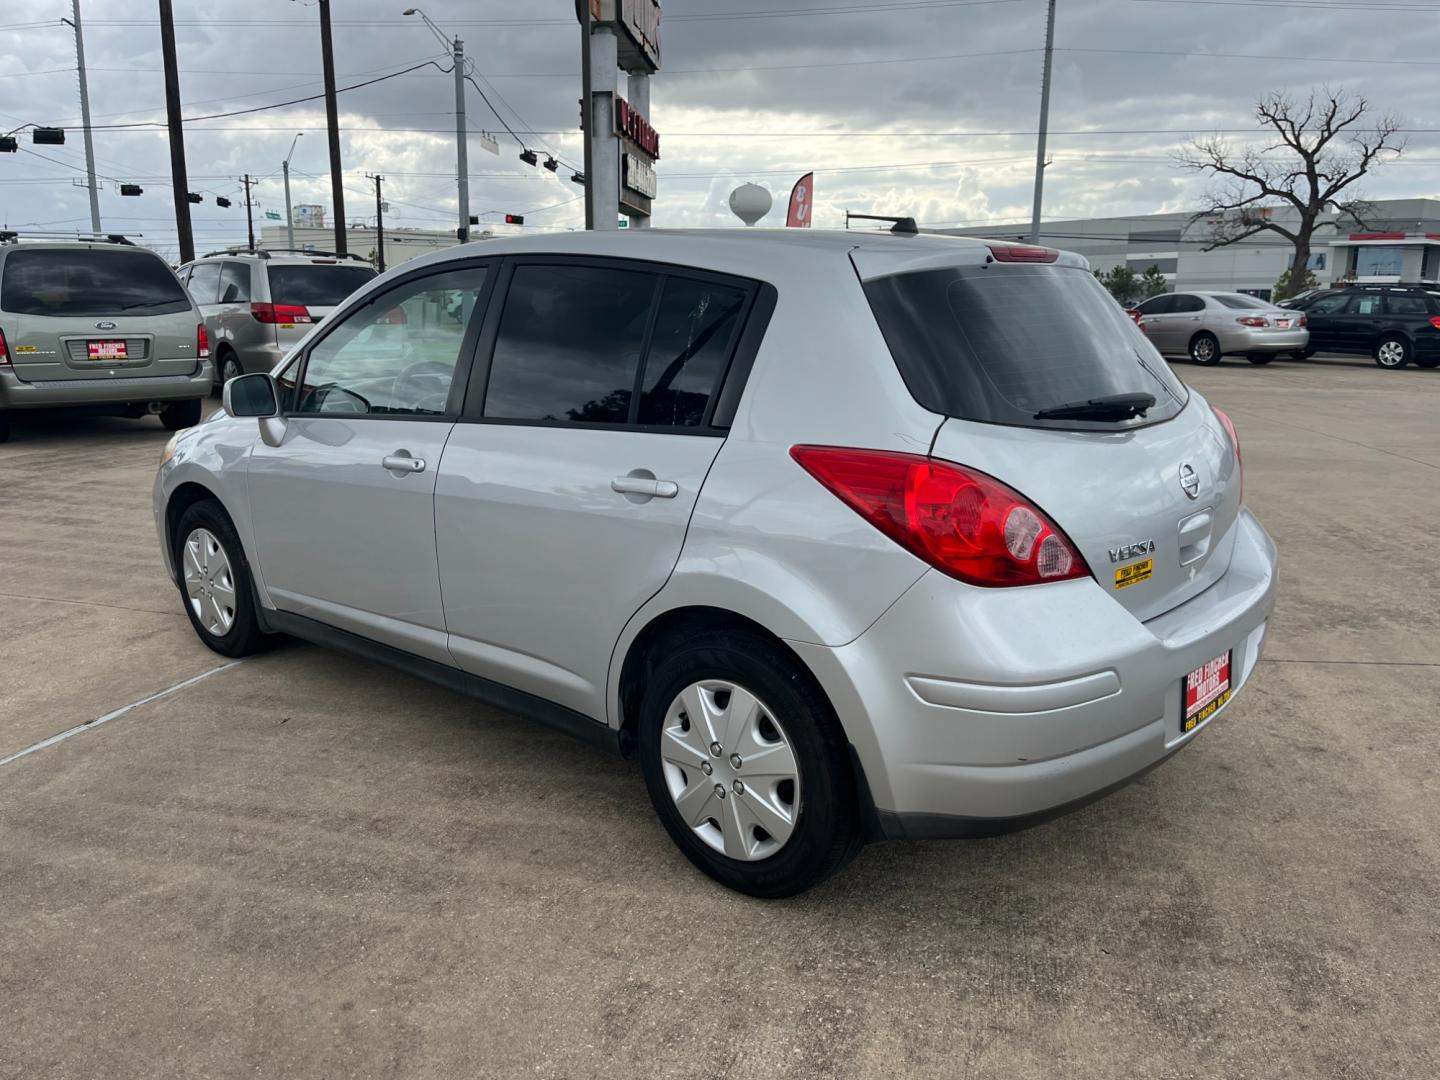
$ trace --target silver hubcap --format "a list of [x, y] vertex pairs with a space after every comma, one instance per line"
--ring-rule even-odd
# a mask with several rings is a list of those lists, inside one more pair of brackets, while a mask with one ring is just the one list
[[786, 733], [767, 707], [745, 688], [724, 680], [704, 680], [687, 687], [671, 703], [661, 733], [661, 759], [666, 784], [679, 813], [698, 838], [716, 851], [740, 861], [756, 861], [775, 855], [792, 835], [800, 807], [800, 780], [797, 762]]
[[1194, 348], [1194, 354], [1197, 360], [1208, 360], [1214, 357], [1215, 345], [1210, 339], [1204, 338], [1196, 342]]
[[205, 630], [215, 636], [225, 636], [236, 621], [236, 591], [231, 565], [221, 544], [208, 529], [198, 528], [191, 532], [185, 541], [183, 553], [183, 571], [186, 591], [192, 611]]
[[227, 382], [237, 377], [241, 374], [240, 368], [238, 363], [233, 357], [226, 357], [222, 364], [222, 380]]
[[1405, 353], [1403, 345], [1399, 342], [1393, 341], [1386, 341], [1379, 346], [1378, 357], [1380, 363], [1385, 366], [1397, 366], [1403, 362]]

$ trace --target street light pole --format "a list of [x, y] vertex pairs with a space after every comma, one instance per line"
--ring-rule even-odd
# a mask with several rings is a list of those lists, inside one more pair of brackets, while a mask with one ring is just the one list
[[457, 151], [457, 176], [459, 228], [456, 236], [463, 242], [468, 241], [470, 224], [468, 170], [468, 142], [464, 92], [465, 64], [463, 41], [457, 36], [451, 41], [421, 9], [411, 7], [401, 13], [406, 16], [417, 15], [431, 31], [451, 53], [453, 64]]
[[86, 66], [79, 0], [72, 0], [73, 20], [62, 20], [70, 23], [74, 31], [83, 129], [83, 133], [92, 230], [98, 236], [101, 232], [97, 179], [95, 169]]
[[1044, 176], [1050, 93], [1056, 7], [1056, 0], [1049, 0], [1046, 39], [1043, 67], [1041, 105], [1038, 132], [1036, 170], [1034, 186], [1034, 198], [1030, 236], [1030, 243], [1039, 244], [1043, 197]]
[[282, 164], [284, 186], [287, 240], [287, 248], [293, 251], [295, 247], [291, 198], [289, 166], [299, 138], [303, 136], [304, 132], [298, 132], [292, 140], [292, 144]]

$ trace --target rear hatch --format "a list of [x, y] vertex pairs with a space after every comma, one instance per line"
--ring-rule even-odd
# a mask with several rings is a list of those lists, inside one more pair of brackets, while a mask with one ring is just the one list
[[199, 313], [169, 266], [152, 252], [120, 246], [70, 246], [15, 248], [6, 253], [0, 280], [0, 327], [5, 333], [15, 376], [25, 382], [194, 374], [197, 363]]
[[[995, 261], [869, 275], [864, 288], [901, 373], [921, 404], [947, 417], [937, 433], [932, 454], [987, 473], [1032, 499], [1074, 542], [1102, 587], [1137, 618], [1150, 619], [1193, 597], [1223, 575], [1229, 564], [1241, 492], [1236, 456], [1217, 417], [1173, 375], [1152, 345], [1081, 264]], [[877, 270], [856, 259], [863, 278]], [[1143, 416], [1133, 412], [1153, 397]]]
[[303, 261], [271, 262], [267, 265], [269, 294], [273, 309], [277, 344], [284, 350], [297, 342], [317, 323], [342, 303], [347, 297], [376, 276], [376, 271], [368, 265], [331, 259], [316, 258]]

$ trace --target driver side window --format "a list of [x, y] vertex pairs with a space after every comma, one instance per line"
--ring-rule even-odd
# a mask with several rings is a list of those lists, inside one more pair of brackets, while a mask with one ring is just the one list
[[413, 280], [378, 295], [331, 330], [309, 351], [294, 413], [355, 416], [443, 416], [467, 329], [483, 289], [487, 270], [484, 266], [458, 269]]

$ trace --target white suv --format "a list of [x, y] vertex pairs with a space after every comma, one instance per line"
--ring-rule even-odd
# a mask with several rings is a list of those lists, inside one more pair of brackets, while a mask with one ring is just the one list
[[977, 835], [1026, 825], [1115, 787], [1192, 741], [1254, 672], [1274, 599], [1276, 550], [1242, 503], [1240, 449], [1228, 420], [1180, 382], [1077, 257], [1044, 249], [917, 235], [737, 231], [567, 235], [460, 248], [409, 263], [369, 284], [299, 345], [275, 376], [249, 375], [226, 384], [225, 410], [170, 443], [154, 489], [160, 546], [197, 634], [215, 651], [240, 656], [277, 631], [352, 650], [639, 758], [656, 811], [675, 842], [708, 875], [755, 896], [792, 895], [836, 871], [867, 838]]

